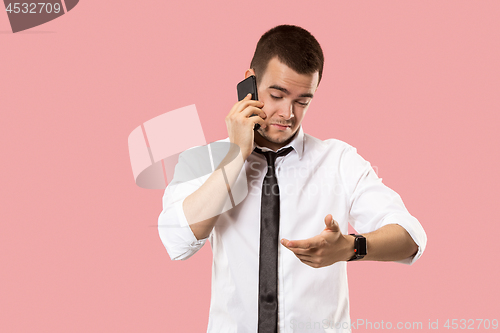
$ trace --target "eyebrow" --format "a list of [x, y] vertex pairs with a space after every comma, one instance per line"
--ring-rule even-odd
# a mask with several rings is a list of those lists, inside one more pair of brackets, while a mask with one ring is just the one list
[[[277, 85], [272, 85], [267, 88], [269, 89], [275, 89], [283, 92], [288, 95], [291, 93], [287, 90], [287, 89]], [[313, 94], [311, 93], [304, 93], [306, 94], [302, 94], [298, 97], [306, 97], [313, 98]]]

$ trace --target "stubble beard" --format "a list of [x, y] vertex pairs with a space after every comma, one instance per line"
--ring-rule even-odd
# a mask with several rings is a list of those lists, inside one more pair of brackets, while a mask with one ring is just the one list
[[[298, 128], [290, 135], [286, 137], [281, 136], [278, 138], [274, 138], [268, 135], [267, 136], [267, 131], [266, 131], [261, 128], [257, 131], [265, 140], [266, 140], [274, 144], [282, 144], [288, 141], [295, 136], [295, 135], [298, 131], [299, 128]], [[294, 124], [290, 125], [293, 127]]]

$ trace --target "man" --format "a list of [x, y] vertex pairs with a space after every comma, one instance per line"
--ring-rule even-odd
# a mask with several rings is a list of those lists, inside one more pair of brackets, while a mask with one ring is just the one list
[[[234, 105], [225, 119], [229, 138], [220, 142], [229, 142], [239, 148], [238, 157], [228, 155], [215, 172], [183, 188], [175, 180], [167, 187], [163, 200], [164, 208], [159, 218], [160, 237], [172, 259], [187, 259], [202, 247], [208, 238], [213, 250], [212, 291], [208, 332], [218, 333], [231, 332], [350, 332], [350, 324], [346, 265], [349, 260], [396, 261], [411, 264], [421, 256], [426, 244], [426, 235], [418, 220], [409, 214], [398, 194], [384, 185], [367, 162], [350, 145], [335, 139], [321, 141], [303, 132], [301, 124], [319, 85], [323, 69], [323, 53], [319, 44], [309, 32], [296, 26], [282, 25], [269, 30], [260, 38], [250, 67], [244, 76], [256, 75], [259, 101], [250, 100], [250, 95]], [[228, 195], [242, 179], [248, 182], [249, 190], [245, 198], [230, 209], [224, 209]], [[180, 155], [175, 175], [193, 165]], [[348, 235], [348, 222], [362, 235]], [[260, 124], [260, 129], [254, 131], [254, 124]], [[165, 228], [168, 226], [184, 226], [184, 228]]]

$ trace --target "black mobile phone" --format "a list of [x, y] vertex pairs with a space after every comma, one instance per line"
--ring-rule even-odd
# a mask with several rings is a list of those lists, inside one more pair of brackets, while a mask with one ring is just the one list
[[[258, 100], [257, 86], [256, 82], [256, 78], [253, 74], [247, 78], [239, 83], [238, 82], [237, 89], [238, 97], [238, 101], [241, 101], [243, 99], [250, 93], [252, 94], [252, 100]], [[260, 124], [255, 124], [254, 129], [254, 130], [258, 130], [260, 128]], [[256, 116], [256, 114], [252, 114], [251, 116]]]

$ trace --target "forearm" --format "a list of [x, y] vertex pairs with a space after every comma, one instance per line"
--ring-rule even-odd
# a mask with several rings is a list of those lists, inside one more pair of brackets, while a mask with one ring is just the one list
[[233, 159], [230, 152], [225, 160], [220, 163], [221, 167], [214, 171], [204, 184], [197, 190], [190, 195], [184, 200], [183, 207], [184, 213], [193, 233], [198, 240], [208, 237], [218, 219], [221, 212], [228, 197], [228, 193], [235, 182], [245, 162], [240, 154]]
[[418, 250], [418, 247], [406, 230], [401, 226], [397, 224], [388, 224], [372, 232], [363, 235], [367, 241], [367, 255], [361, 260], [382, 261], [395, 261], [405, 259], [416, 254]]

